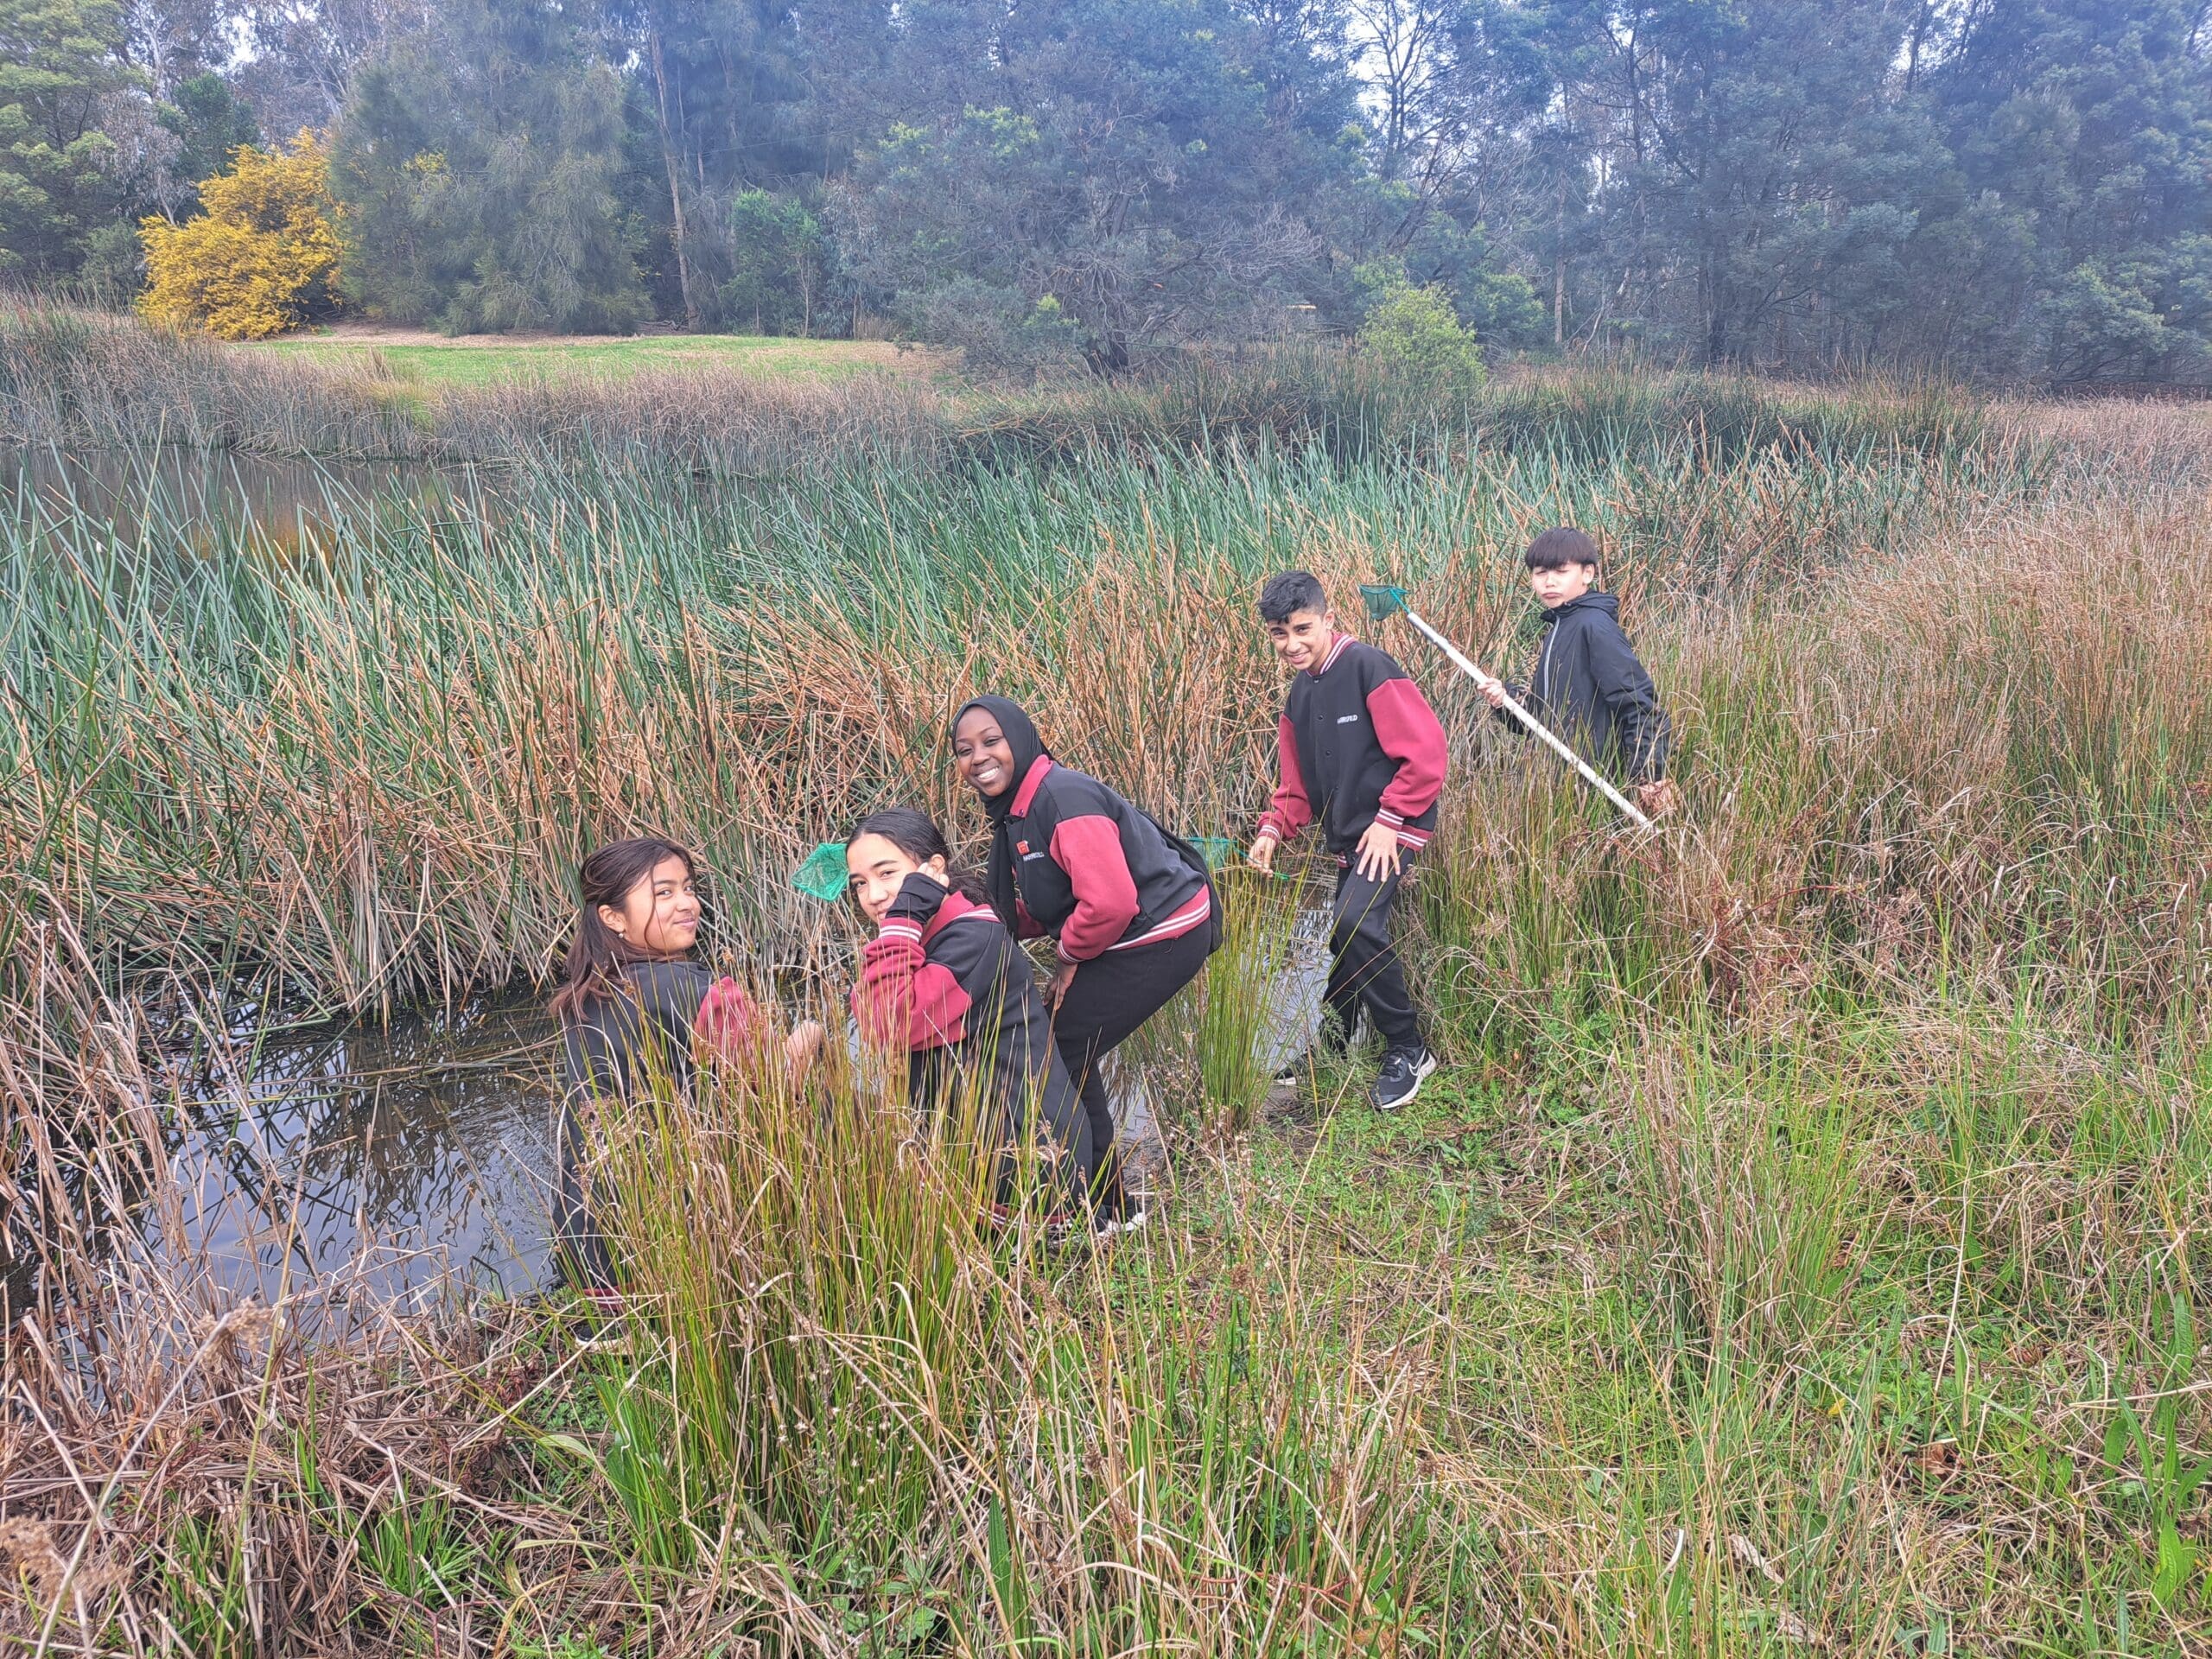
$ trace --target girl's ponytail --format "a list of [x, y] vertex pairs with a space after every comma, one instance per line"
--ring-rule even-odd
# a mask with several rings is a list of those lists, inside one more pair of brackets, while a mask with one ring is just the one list
[[631, 892], [664, 861], [678, 859], [696, 880], [696, 864], [690, 850], [665, 838], [647, 836], [623, 839], [598, 849], [584, 860], [578, 872], [581, 906], [577, 926], [566, 957], [564, 982], [550, 1001], [551, 1012], [564, 1022], [584, 1019], [594, 999], [612, 993], [620, 982], [622, 966], [639, 954], [600, 918], [601, 906], [620, 909]]

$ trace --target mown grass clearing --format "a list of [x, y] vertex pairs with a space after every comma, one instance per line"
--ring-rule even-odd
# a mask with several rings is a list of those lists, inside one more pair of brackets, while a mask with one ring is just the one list
[[233, 348], [239, 353], [308, 364], [349, 375], [414, 382], [426, 390], [478, 388], [519, 380], [549, 382], [580, 378], [626, 378], [642, 372], [734, 372], [809, 383], [835, 383], [855, 377], [883, 374], [934, 380], [951, 372], [942, 353], [884, 342], [728, 335], [656, 335], [623, 338], [475, 336], [445, 338], [427, 332], [338, 326]]

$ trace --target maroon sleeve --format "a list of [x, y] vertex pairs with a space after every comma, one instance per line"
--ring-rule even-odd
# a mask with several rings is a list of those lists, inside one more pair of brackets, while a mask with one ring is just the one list
[[947, 1046], [963, 1040], [970, 998], [948, 968], [927, 962], [918, 925], [896, 916], [887, 920], [877, 937], [863, 948], [860, 978], [852, 995], [852, 1007], [862, 1039], [880, 1049], [908, 1052]]
[[1026, 905], [1017, 894], [1015, 904], [1015, 925], [1013, 930], [1014, 935], [1018, 940], [1046, 937], [1047, 931], [1027, 910]]
[[1101, 814], [1065, 818], [1055, 828], [1049, 849], [1053, 861], [1067, 873], [1077, 902], [1059, 933], [1058, 953], [1064, 961], [1080, 962], [1094, 958], [1120, 940], [1139, 912], [1137, 892], [1115, 821]]
[[1287, 715], [1278, 721], [1279, 782], [1268, 810], [1262, 815], [1259, 828], [1262, 832], [1272, 830], [1280, 840], [1287, 842], [1313, 816], [1298, 760], [1294, 729]]
[[1399, 763], [1395, 776], [1382, 791], [1376, 821], [1395, 830], [1427, 810], [1437, 799], [1447, 770], [1446, 741], [1440, 722], [1419, 687], [1408, 677], [1385, 679], [1368, 693], [1367, 704], [1377, 740], [1386, 753]]
[[756, 1001], [734, 979], [724, 976], [710, 984], [698, 1007], [694, 1024], [694, 1047], [700, 1054], [715, 1053], [733, 1059], [758, 1046], [765, 1038], [765, 1021]]

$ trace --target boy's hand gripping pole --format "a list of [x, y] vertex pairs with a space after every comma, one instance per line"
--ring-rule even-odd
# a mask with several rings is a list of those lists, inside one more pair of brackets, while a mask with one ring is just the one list
[[[1502, 705], [1532, 734], [1539, 738], [1640, 829], [1652, 830], [1654, 822], [1560, 739], [1545, 727], [1508, 692]], [[1359, 588], [1371, 619], [1380, 621], [1399, 612], [1464, 672], [1480, 684], [1492, 678], [1409, 607], [1402, 588], [1363, 584]]]

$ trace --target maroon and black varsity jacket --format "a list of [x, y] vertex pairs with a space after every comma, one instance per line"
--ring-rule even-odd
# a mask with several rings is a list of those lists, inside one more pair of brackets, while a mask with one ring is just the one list
[[880, 1051], [909, 1055], [909, 1097], [918, 1110], [934, 1113], [958, 1105], [963, 1087], [973, 1087], [1002, 1114], [998, 1129], [1010, 1141], [1021, 1138], [1033, 1109], [1039, 1116], [1039, 1142], [1057, 1142], [1065, 1160], [1060, 1178], [1071, 1192], [1079, 1191], [1091, 1160], [1087, 1120], [1052, 1037], [1050, 1020], [1029, 962], [991, 910], [916, 874], [908, 877], [874, 939], [865, 945], [851, 1003], [861, 1039]]
[[1381, 821], [1397, 831], [1402, 845], [1414, 851], [1426, 845], [1436, 824], [1436, 803], [1448, 767], [1443, 728], [1421, 691], [1389, 655], [1346, 634], [1338, 634], [1319, 669], [1300, 671], [1294, 677], [1278, 726], [1280, 784], [1259, 825], [1287, 842], [1306, 823], [1319, 821], [1329, 849], [1341, 857], [1350, 853], [1371, 823]]
[[1019, 937], [1055, 936], [1063, 961], [1081, 962], [1181, 936], [1209, 924], [1211, 901], [1207, 882], [1147, 816], [1098, 780], [1039, 755], [1020, 780], [1006, 823], [1017, 891], [1016, 914], [1010, 921]]

